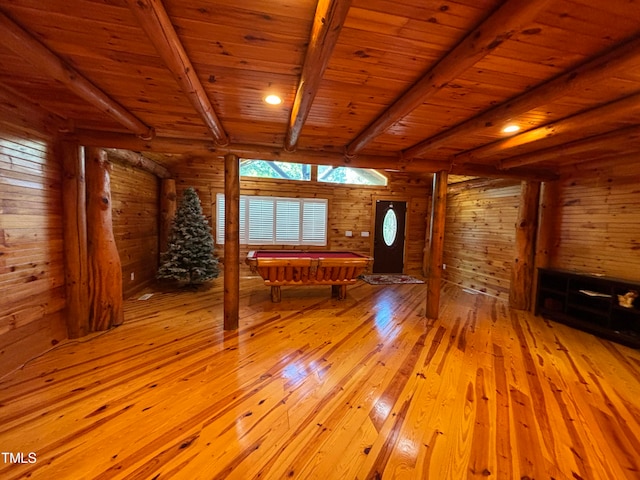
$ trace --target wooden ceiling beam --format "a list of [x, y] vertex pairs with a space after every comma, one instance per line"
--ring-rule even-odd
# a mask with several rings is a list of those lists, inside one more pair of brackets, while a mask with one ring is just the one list
[[393, 124], [420, 106], [446, 86], [451, 81], [472, 66], [530, 23], [545, 6], [549, 4], [549, 0], [508, 0], [497, 10], [466, 36], [456, 47], [437, 63], [416, 83], [400, 97], [350, 143], [346, 148], [347, 154], [354, 155]]
[[288, 152], [281, 148], [247, 144], [232, 144], [222, 147], [209, 141], [158, 137], [148, 143], [132, 135], [82, 130], [78, 130], [67, 135], [67, 139], [76, 141], [81, 145], [105, 148], [127, 149], [137, 152], [150, 151], [168, 154], [197, 155], [211, 155], [222, 158], [231, 152], [241, 158], [257, 158], [265, 160], [321, 165], [342, 166], [420, 173], [431, 173], [446, 170], [453, 174], [479, 176], [494, 178], [508, 178], [547, 181], [557, 178], [555, 172], [541, 169], [516, 168], [506, 172], [493, 166], [473, 164], [453, 165], [446, 161], [415, 160], [408, 162], [399, 157], [393, 156], [360, 155], [348, 158], [344, 153], [309, 150], [299, 150], [295, 152]]
[[294, 100], [292, 110], [284, 143], [285, 150], [290, 151], [294, 150], [318, 90], [321, 79], [331, 56], [353, 0], [320, 0], [317, 5], [308, 47], [303, 66], [302, 72]]
[[217, 144], [226, 146], [230, 140], [210, 101], [180, 40], [163, 5], [161, 0], [126, 0], [129, 6], [159, 54], [188, 98], [203, 120], [212, 134]]
[[350, 158], [339, 152], [329, 152], [310, 150], [298, 150], [295, 152], [289, 152], [281, 148], [276, 148], [247, 144], [233, 144], [227, 147], [216, 149], [216, 153], [235, 153], [242, 158], [258, 158], [264, 160], [278, 161], [296, 163], [303, 163], [317, 165], [346, 166], [364, 168], [395, 169], [399, 169], [399, 158], [395, 156], [377, 156], [373, 155]]
[[447, 143], [456, 137], [470, 135], [489, 128], [499, 128], [506, 122], [541, 105], [548, 104], [557, 98], [585, 88], [589, 87], [626, 69], [636, 68], [640, 59], [640, 35], [636, 35], [604, 54], [594, 58], [578, 67], [567, 71], [517, 97], [507, 101], [451, 128], [425, 140], [403, 151], [404, 158], [419, 158], [429, 151]]
[[144, 140], [125, 133], [110, 132], [93, 130], [77, 129], [65, 135], [70, 140], [76, 140], [80, 145], [108, 148], [126, 149], [140, 152], [145, 151], [169, 154], [185, 154], [206, 152], [210, 152], [215, 149], [215, 145], [213, 141], [183, 138], [156, 137], [151, 141]]
[[448, 188], [448, 193], [452, 194], [456, 194], [475, 189], [488, 188], [494, 189], [495, 188], [501, 188], [514, 185], [517, 181], [513, 179], [497, 178], [490, 178], [483, 177], [479, 178], [474, 178], [454, 183], [449, 183]]
[[449, 174], [487, 178], [540, 181], [550, 181], [558, 178], [557, 172], [548, 169], [518, 168], [511, 170], [502, 170], [495, 166], [491, 165], [467, 163], [458, 165], [445, 161], [436, 161], [417, 159], [407, 162], [400, 163], [402, 171], [421, 173], [433, 173], [446, 170]]
[[472, 176], [487, 178], [495, 178], [519, 180], [542, 181], [551, 181], [560, 178], [556, 171], [538, 168], [516, 168], [506, 171], [490, 165], [472, 164], [465, 164], [463, 165], [453, 165], [449, 171], [451, 174]]
[[67, 87], [77, 95], [114, 119], [141, 138], [150, 139], [154, 136], [154, 129], [147, 125], [114, 100], [80, 73], [69, 65], [29, 33], [2, 12], [0, 10], [0, 42], [23, 59]]
[[456, 155], [454, 162], [459, 164], [476, 161], [498, 153], [504, 152], [512, 148], [532, 143], [558, 135], [585, 129], [602, 124], [609, 121], [615, 121], [640, 112], [640, 93], [636, 93], [606, 104], [540, 127], [519, 134], [500, 141], [494, 142], [460, 154]]
[[145, 151], [168, 154], [196, 155], [213, 153], [221, 158], [228, 153], [233, 153], [242, 158], [250, 158], [298, 163], [302, 162], [311, 164], [356, 166], [366, 168], [382, 168], [399, 169], [404, 165], [397, 156], [377, 156], [371, 155], [348, 158], [341, 152], [327, 152], [312, 150], [299, 150], [295, 152], [288, 152], [280, 147], [246, 144], [232, 144], [225, 146], [220, 146], [210, 141], [198, 139], [157, 137], [150, 141], [145, 141], [128, 134], [79, 129], [66, 135], [68, 139], [77, 141], [81, 145], [105, 148], [125, 149], [140, 152]]
[[587, 152], [600, 148], [607, 148], [607, 146], [622, 142], [627, 144], [631, 141], [640, 141], [640, 126], [634, 126], [612, 131], [605, 134], [594, 136], [584, 139], [564, 144], [560, 146], [544, 149], [504, 159], [499, 162], [498, 167], [501, 170], [507, 170], [546, 161]]
[[151, 173], [162, 179], [172, 178], [172, 176], [168, 169], [150, 159], [145, 157], [140, 154], [133, 151], [120, 149], [104, 148], [109, 158], [114, 158], [129, 165], [136, 167]]

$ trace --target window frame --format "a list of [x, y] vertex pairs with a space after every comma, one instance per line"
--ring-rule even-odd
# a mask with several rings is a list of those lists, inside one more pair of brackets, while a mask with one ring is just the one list
[[[351, 187], [356, 186], [359, 188], [388, 188], [389, 182], [389, 176], [383, 171], [374, 168], [354, 167], [346, 165], [319, 165], [296, 162], [283, 162], [283, 161], [246, 158], [243, 157], [240, 161], [240, 177], [246, 179], [250, 179], [254, 181], [281, 181], [307, 183], [316, 183], [322, 185], [329, 185]], [[262, 163], [275, 172], [275, 175], [251, 175], [242, 173], [243, 166]], [[338, 181], [326, 178], [341, 170], [346, 170], [345, 175], [355, 174], [363, 180], [354, 182], [346, 181]], [[296, 178], [289, 176], [287, 172], [282, 171], [282, 166], [285, 165], [295, 165], [301, 168], [302, 178]], [[321, 174], [320, 169], [327, 169], [326, 174]], [[374, 177], [376, 181], [372, 180]]]
[[[340, 166], [324, 165], [318, 165], [317, 176], [316, 181], [321, 184], [326, 184], [350, 186], [365, 187], [373, 187], [377, 188], [384, 187], [388, 187], [389, 179], [384, 173], [372, 168], [353, 167], [341, 165]], [[335, 172], [339, 172], [341, 170], [345, 170], [347, 176], [350, 172], [359, 176], [363, 179], [374, 177], [378, 179], [381, 183], [337, 181], [326, 178]], [[327, 169], [326, 173], [321, 173], [321, 169]]]
[[[268, 160], [248, 158], [242, 158], [240, 161], [240, 177], [248, 179], [275, 180], [279, 180], [301, 182], [308, 182], [312, 181], [312, 167], [310, 164], [295, 162], [285, 162], [273, 160]], [[243, 172], [244, 167], [249, 167], [254, 164], [261, 164], [268, 168], [272, 175], [255, 175], [244, 173]], [[290, 166], [293, 165], [299, 167], [302, 178], [297, 178], [290, 176], [287, 172], [283, 171], [284, 165]]]

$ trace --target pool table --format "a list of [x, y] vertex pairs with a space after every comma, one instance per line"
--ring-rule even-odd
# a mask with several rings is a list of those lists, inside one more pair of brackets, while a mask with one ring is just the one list
[[332, 285], [332, 296], [341, 300], [346, 298], [346, 287], [356, 282], [358, 277], [372, 264], [373, 258], [359, 253], [338, 251], [321, 251], [255, 250], [248, 253], [245, 262], [250, 268], [253, 273], [257, 273], [264, 279], [265, 285], [271, 286], [271, 302], [280, 302], [281, 298], [280, 286], [285, 285]]

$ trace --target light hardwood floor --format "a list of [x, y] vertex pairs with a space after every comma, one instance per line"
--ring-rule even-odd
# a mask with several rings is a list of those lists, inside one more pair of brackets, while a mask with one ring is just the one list
[[35, 452], [35, 463], [11, 464], [11, 457], [0, 458], [0, 478], [65, 479], [376, 479], [459, 479], [475, 477], [503, 479], [640, 479], [640, 352], [522, 312], [510, 311], [504, 302], [445, 285], [440, 320], [431, 323], [424, 318], [425, 285], [372, 286], [361, 282], [349, 289], [346, 301], [331, 299], [329, 287], [284, 287], [280, 304], [271, 304], [269, 289], [258, 279], [241, 279], [241, 319], [239, 331], [225, 334], [222, 329], [222, 279], [201, 291], [156, 293], [148, 300], [126, 301], [126, 324], [108, 332], [61, 344], [0, 381], [0, 450], [14, 454]]

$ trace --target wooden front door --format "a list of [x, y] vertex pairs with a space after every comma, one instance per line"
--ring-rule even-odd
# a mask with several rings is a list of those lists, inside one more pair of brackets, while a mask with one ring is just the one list
[[406, 211], [406, 202], [383, 200], [377, 200], [375, 214], [374, 253], [373, 273], [402, 273], [404, 265], [404, 253], [405, 233]]

